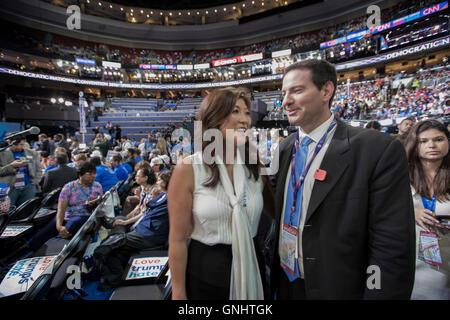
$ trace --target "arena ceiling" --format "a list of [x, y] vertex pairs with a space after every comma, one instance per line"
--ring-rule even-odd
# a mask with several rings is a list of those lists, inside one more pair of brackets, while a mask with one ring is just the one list
[[202, 9], [217, 6], [233, 4], [237, 3], [240, 1], [232, 0], [207, 0], [209, 1], [201, 0], [182, 0], [172, 1], [150, 0], [109, 0], [109, 2], [115, 3], [120, 5], [131, 6], [153, 9], [167, 10], [171, 10], [180, 9], [180, 10], [187, 9]]
[[[172, 1], [150, 0], [109, 0], [109, 2], [130, 7], [136, 7], [152, 9], [167, 10], [174, 10], [203, 9], [221, 6], [234, 4], [238, 5], [243, 1], [231, 0], [181, 0]], [[292, 5], [299, 4], [303, 2], [308, 2], [308, 4], [318, 3], [324, 0], [292, 0], [288, 2]], [[278, 1], [272, 0], [266, 0], [267, 9], [275, 7], [278, 5]]]

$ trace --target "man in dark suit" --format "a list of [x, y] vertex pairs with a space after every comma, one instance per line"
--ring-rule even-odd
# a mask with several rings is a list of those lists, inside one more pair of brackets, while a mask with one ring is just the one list
[[273, 297], [280, 299], [409, 299], [413, 287], [415, 262], [415, 240], [414, 217], [406, 156], [400, 142], [381, 132], [348, 126], [333, 116], [330, 109], [337, 82], [335, 67], [323, 60], [304, 60], [286, 68], [282, 85], [283, 107], [291, 125], [298, 126], [298, 130], [279, 144], [279, 167], [275, 177], [277, 195], [275, 203], [275, 237], [271, 273], [271, 288]]
[[68, 157], [66, 153], [61, 152], [56, 154], [56, 159], [58, 167], [50, 170], [46, 173], [42, 189], [43, 193], [45, 194], [65, 185], [65, 184], [78, 178], [77, 169], [67, 166]]

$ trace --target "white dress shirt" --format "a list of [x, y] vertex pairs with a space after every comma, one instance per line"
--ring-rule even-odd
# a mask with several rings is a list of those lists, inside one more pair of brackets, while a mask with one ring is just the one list
[[[328, 135], [324, 144], [312, 163], [306, 176], [304, 181], [303, 188], [302, 198], [301, 213], [298, 231], [298, 262], [300, 277], [304, 279], [304, 273], [302, 251], [302, 236], [306, 215], [315, 181], [314, 176], [315, 171], [320, 168], [320, 166], [336, 129], [336, 125]], [[305, 166], [308, 164], [312, 157], [317, 144], [324, 134], [325, 134], [334, 118], [334, 114], [332, 114], [328, 120], [323, 123], [309, 134], [304, 133], [299, 126], [299, 133], [300, 143], [305, 136], [311, 137], [312, 141], [308, 146], [308, 151], [307, 160]], [[281, 221], [284, 221], [284, 216], [286, 201], [286, 195], [291, 175], [291, 165], [290, 165], [287, 173], [284, 191], [283, 208], [282, 207]], [[282, 232], [280, 232], [279, 242], [281, 246], [281, 238]]]

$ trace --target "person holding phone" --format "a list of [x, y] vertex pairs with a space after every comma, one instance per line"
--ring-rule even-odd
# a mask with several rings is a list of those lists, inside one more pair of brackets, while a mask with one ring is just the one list
[[405, 146], [408, 158], [416, 224], [416, 236], [417, 242], [415, 283], [411, 299], [450, 299], [450, 279], [449, 275], [450, 257], [450, 227], [448, 220], [450, 213], [450, 166], [449, 143], [450, 133], [443, 123], [433, 119], [429, 119], [417, 123], [411, 130], [405, 141]]
[[11, 201], [11, 206], [19, 206], [26, 201], [33, 198], [37, 193], [42, 176], [42, 169], [40, 163], [38, 154], [33, 150], [25, 148], [26, 139], [23, 137], [14, 141], [8, 141], [8, 143], [12, 143], [8, 149], [0, 153], [0, 183], [7, 183], [10, 189], [9, 193], [9, 197]]
[[57, 212], [56, 217], [51, 221], [32, 238], [28, 241], [28, 246], [31, 250], [35, 251], [49, 239], [59, 234], [62, 238], [69, 238], [75, 234], [83, 225], [92, 213], [91, 209], [96, 207], [100, 201], [103, 194], [101, 184], [95, 181], [96, 173], [96, 166], [90, 162], [86, 162], [78, 169], [78, 179], [65, 184], [59, 196]]

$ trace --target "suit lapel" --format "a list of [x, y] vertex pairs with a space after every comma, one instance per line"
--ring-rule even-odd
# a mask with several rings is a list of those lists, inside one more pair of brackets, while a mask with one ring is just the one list
[[305, 222], [306, 223], [338, 181], [349, 164], [348, 154], [345, 152], [349, 150], [348, 134], [346, 125], [339, 120], [333, 137], [325, 155], [319, 168], [327, 172], [325, 180], [321, 181], [316, 180], [314, 184], [310, 199]]

